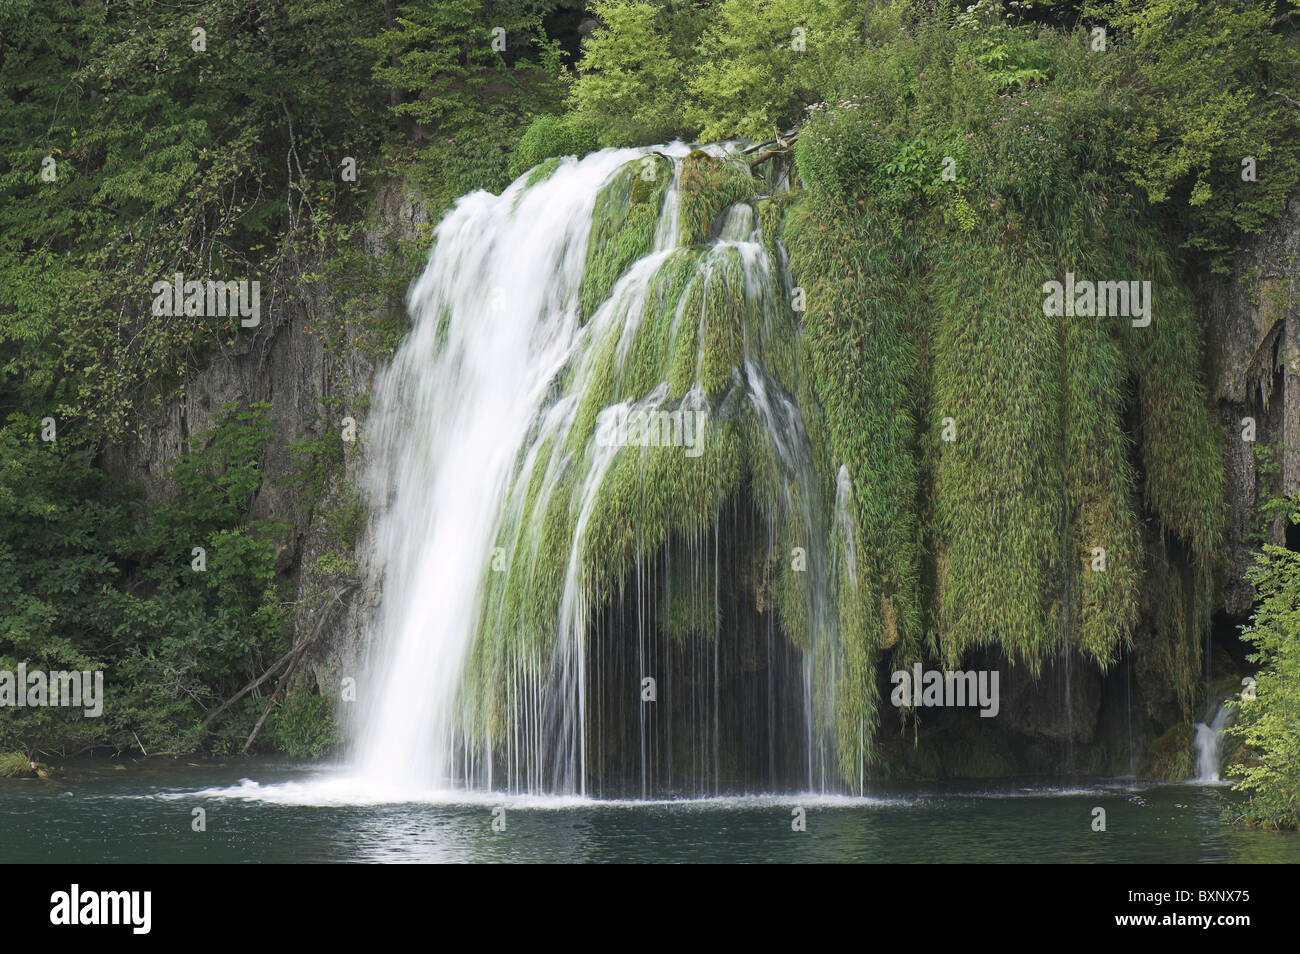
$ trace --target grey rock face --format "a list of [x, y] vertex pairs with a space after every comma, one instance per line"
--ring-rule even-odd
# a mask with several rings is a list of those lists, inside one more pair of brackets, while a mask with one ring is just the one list
[[[1249, 612], [1253, 595], [1241, 577], [1251, 560], [1251, 531], [1261, 496], [1274, 489], [1264, 485], [1254, 450], [1261, 444], [1280, 447], [1280, 491], [1289, 495], [1300, 490], [1300, 218], [1300, 197], [1293, 197], [1280, 223], [1241, 252], [1226, 292], [1206, 296], [1208, 381], [1224, 428], [1230, 512], [1223, 609], [1234, 616]], [[1273, 538], [1280, 541], [1284, 527], [1278, 522], [1268, 529]], [[1256, 442], [1242, 439], [1253, 420]]]
[[[329, 354], [321, 327], [342, 317], [349, 342], [358, 323], [353, 316], [336, 316], [326, 287], [307, 285], [290, 289], [264, 289], [261, 326], [239, 336], [235, 348], [212, 354], [206, 367], [192, 374], [159, 407], [143, 414], [140, 439], [105, 449], [104, 469], [123, 480], [140, 483], [149, 500], [158, 500], [173, 492], [164, 478], [191, 436], [209, 430], [224, 404], [270, 403], [273, 434], [260, 463], [265, 477], [251, 508], [253, 518], [286, 523], [291, 529], [276, 566], [295, 603], [295, 646], [312, 641], [293, 679], [313, 683], [336, 702], [336, 714], [346, 722], [349, 707], [337, 705], [343, 678], [360, 676], [367, 622], [379, 595], [366, 583], [370, 544], [365, 509], [366, 423], [370, 393], [380, 362], [360, 350], [348, 347]], [[421, 197], [399, 180], [379, 185], [362, 243], [367, 254], [377, 259], [397, 241], [417, 238], [430, 219]], [[333, 467], [318, 494], [290, 478], [296, 468], [292, 444], [321, 437], [326, 427], [339, 430], [345, 417], [354, 420], [356, 441], [344, 443], [342, 465]], [[317, 568], [322, 555], [341, 551], [336, 513], [349, 506], [360, 514], [359, 531], [350, 552], [339, 554], [355, 563], [357, 573]], [[383, 307], [399, 310], [403, 303], [394, 300]]]

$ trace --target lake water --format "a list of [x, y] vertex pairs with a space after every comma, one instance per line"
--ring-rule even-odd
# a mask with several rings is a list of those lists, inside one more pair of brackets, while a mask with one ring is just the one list
[[[1004, 781], [988, 784], [880, 788], [866, 798], [784, 795], [669, 802], [606, 802], [464, 793], [358, 805], [347, 779], [335, 770], [265, 761], [222, 763], [153, 762], [119, 769], [103, 762], [74, 765], [52, 780], [0, 780], [0, 862], [893, 862], [1300, 862], [1300, 835], [1231, 830], [1220, 820], [1228, 789], [1193, 785], [1148, 785], [1127, 780]], [[1106, 832], [1091, 830], [1095, 807], [1106, 810]], [[195, 807], [206, 812], [206, 832], [192, 831]], [[807, 830], [792, 831], [796, 808], [803, 808]]]

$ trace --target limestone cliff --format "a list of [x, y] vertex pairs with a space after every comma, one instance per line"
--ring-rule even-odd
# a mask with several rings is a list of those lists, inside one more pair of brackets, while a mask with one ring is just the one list
[[[381, 359], [355, 347], [333, 347], [324, 327], [342, 328], [333, 343], [351, 341], [359, 316], [331, 314], [338, 306], [320, 282], [289, 289], [274, 289], [257, 332], [238, 338], [238, 347], [212, 355], [206, 366], [193, 372], [167, 400], [143, 414], [138, 440], [105, 450], [104, 468], [123, 479], [140, 484], [150, 500], [172, 492], [164, 477], [190, 437], [210, 429], [223, 404], [268, 402], [273, 433], [260, 462], [265, 478], [252, 504], [251, 517], [287, 524], [291, 529], [276, 565], [294, 605], [294, 645], [312, 641], [294, 678], [318, 685], [322, 693], [337, 699], [342, 678], [358, 675], [365, 624], [376, 595], [366, 584], [367, 529], [362, 500], [369, 393]], [[402, 240], [425, 240], [430, 217], [421, 197], [403, 181], [388, 181], [377, 187], [363, 237], [366, 255], [377, 260]], [[299, 443], [320, 438], [329, 428], [341, 434], [345, 419], [355, 421], [355, 440], [340, 440], [342, 453], [323, 463], [319, 483], [294, 478], [303, 466]], [[404, 317], [404, 302], [394, 297], [377, 306]], [[348, 512], [353, 527], [341, 533], [339, 512]], [[354, 565], [337, 560], [321, 565], [324, 554], [337, 554]]]
[[[1261, 495], [1276, 491], [1294, 495], [1300, 487], [1300, 197], [1293, 197], [1280, 223], [1244, 248], [1225, 290], [1206, 294], [1206, 359], [1209, 385], [1224, 427], [1230, 510], [1222, 609], [1234, 617], [1249, 612], [1253, 594], [1241, 577], [1251, 561], [1251, 533]], [[1281, 448], [1279, 486], [1267, 487], [1254, 453], [1260, 444]], [[1284, 527], [1279, 521], [1268, 530], [1280, 542]], [[1250, 422], [1255, 424], [1255, 443], [1248, 441]]]

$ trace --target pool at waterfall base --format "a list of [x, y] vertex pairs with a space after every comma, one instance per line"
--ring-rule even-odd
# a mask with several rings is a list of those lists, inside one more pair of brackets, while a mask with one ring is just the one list
[[[0, 780], [0, 862], [98, 863], [524, 862], [805, 863], [1300, 863], [1300, 834], [1246, 831], [1229, 827], [1221, 816], [1236, 797], [1226, 785], [1142, 783], [1131, 779], [1031, 779], [875, 785], [863, 796], [807, 794], [750, 795], [680, 800], [597, 800], [566, 796], [510, 795], [488, 791], [399, 792], [368, 789], [365, 780], [342, 768], [259, 760], [243, 761], [116, 763], [92, 760], [68, 763], [61, 774], [48, 780]], [[1104, 811], [1105, 830], [1095, 830], [1098, 807]], [[196, 830], [196, 809], [202, 809], [203, 830]]]

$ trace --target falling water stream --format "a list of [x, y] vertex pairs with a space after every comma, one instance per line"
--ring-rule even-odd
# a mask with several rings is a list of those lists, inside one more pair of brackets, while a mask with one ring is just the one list
[[[413, 329], [374, 389], [371, 495], [380, 512], [374, 535], [375, 570], [383, 587], [370, 638], [375, 649], [360, 707], [353, 759], [359, 778], [374, 789], [400, 791], [472, 788], [588, 795], [596, 758], [610, 759], [611, 730], [595, 726], [603, 690], [594, 683], [618, 675], [591, 669], [599, 635], [589, 629], [602, 607], [592, 604], [586, 572], [590, 526], [618, 450], [579, 432], [583, 402], [604, 373], [602, 345], [617, 335], [613, 375], [627, 368], [659, 274], [679, 256], [680, 171], [686, 146], [602, 151], [580, 160], [567, 159], [541, 181], [518, 180], [498, 197], [481, 192], [464, 197], [439, 225], [428, 265], [408, 297]], [[696, 260], [694, 282], [726, 282], [747, 311], [743, 362], [732, 377], [759, 422], [788, 489], [778, 504], [815, 529], [820, 511], [808, 440], [797, 408], [769, 376], [762, 363], [763, 339], [784, 280], [763, 244], [757, 216], [748, 202], [727, 207]], [[569, 503], [573, 524], [549, 659], [533, 648], [511, 648], [502, 667], [506, 717], [490, 723], [466, 696], [465, 679], [481, 632], [503, 611], [504, 597], [489, 598], [488, 575], [504, 538], [512, 559], [546, 560], [530, 548], [547, 505], [574, 467], [580, 475]], [[730, 675], [716, 626], [726, 545], [716, 524], [691, 544], [696, 581], [711, 577], [715, 595], [711, 646], [690, 664], [691, 678], [707, 685], [656, 739], [643, 707], [639, 716], [639, 778], [630, 791], [646, 796], [673, 771], [673, 743], [698, 749], [688, 780], [679, 769], [675, 792], [718, 794], [730, 747], [721, 682]], [[673, 179], [662, 199], [651, 251], [625, 269], [606, 300], [584, 324], [580, 299], [597, 196], [620, 168], [653, 152], [672, 161]], [[812, 650], [802, 661], [805, 784], [823, 791], [832, 783], [829, 703], [817, 697]], [[704, 360], [702, 345], [694, 387], [674, 406], [667, 382], [599, 412], [598, 428], [619, 412], [692, 411], [706, 418], [719, 414], [698, 384]], [[656, 584], [638, 557], [636, 618], [622, 638], [631, 642], [638, 669], [678, 652], [673, 646], [650, 646], [645, 605]], [[766, 721], [784, 723], [774, 673], [783, 666], [773, 646], [767, 654]], [[703, 319], [687, 312], [683, 294], [673, 325], [674, 342]], [[809, 545], [809, 576], [821, 580], [828, 557], [822, 547]], [[823, 601], [813, 599], [813, 614], [824, 618]], [[767, 762], [777, 762], [770, 735]]]
[[464, 197], [438, 227], [433, 255], [408, 299], [415, 326], [376, 387], [373, 433], [374, 497], [383, 507], [375, 535], [376, 568], [383, 580], [383, 599], [371, 633], [378, 651], [364, 698], [355, 761], [361, 776], [377, 786], [436, 789], [459, 774], [455, 763], [456, 697], [477, 622], [483, 568], [488, 565], [514, 463], [559, 371], [572, 356], [579, 330], [574, 300], [581, 281], [587, 234], [599, 183], [637, 153], [611, 150], [558, 168], [543, 187], [529, 190], [519, 181], [499, 197], [480, 192]]
[[1195, 747], [1197, 755], [1197, 775], [1194, 781], [1205, 784], [1218, 783], [1221, 779], [1221, 768], [1223, 733], [1235, 711], [1234, 706], [1227, 699], [1217, 705], [1212, 717], [1208, 714], [1205, 722], [1196, 724]]

